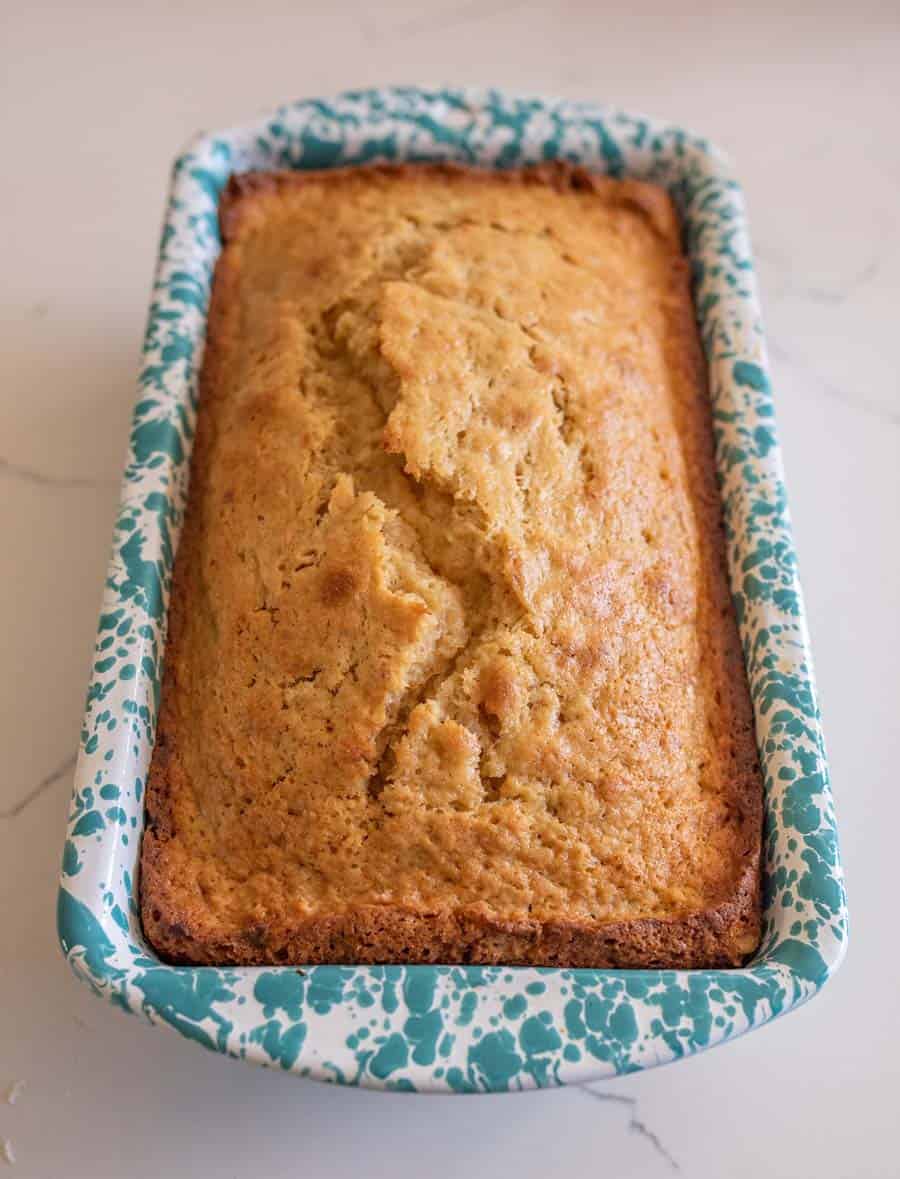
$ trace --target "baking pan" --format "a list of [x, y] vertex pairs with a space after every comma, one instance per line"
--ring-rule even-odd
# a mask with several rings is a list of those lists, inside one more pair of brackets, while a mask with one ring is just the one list
[[[175, 162], [147, 328], [129, 449], [86, 706], [61, 873], [57, 921], [62, 948], [76, 975], [116, 1004], [220, 1052], [320, 1079], [385, 1089], [463, 1092], [520, 1089], [579, 1083], [669, 1062], [729, 1040], [811, 999], [839, 965], [846, 946], [847, 916], [828, 773], [774, 421], [771, 389], [742, 195], [724, 158], [706, 142], [680, 129], [595, 105], [508, 96], [495, 91], [394, 88], [295, 103], [245, 126], [198, 137]], [[556, 158], [577, 162], [595, 171], [656, 181], [668, 188], [682, 215], [709, 375], [732, 588], [747, 667], [765, 783], [764, 928], [760, 951], [744, 970], [622, 971], [466, 966], [317, 966], [304, 969], [175, 967], [160, 963], [143, 939], [136, 902], [145, 777], [152, 751], [164, 653], [167, 594], [185, 501], [208, 297], [218, 249], [217, 200], [231, 172], [267, 168], [319, 168], [377, 160], [449, 160], [500, 168]]]

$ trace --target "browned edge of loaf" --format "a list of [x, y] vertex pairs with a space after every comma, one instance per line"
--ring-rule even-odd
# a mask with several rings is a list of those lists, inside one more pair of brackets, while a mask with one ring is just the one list
[[[733, 893], [715, 906], [674, 919], [640, 919], [618, 922], [500, 920], [477, 907], [424, 913], [399, 906], [357, 906], [348, 912], [266, 924], [230, 937], [180, 908], [163, 863], [162, 848], [175, 835], [170, 793], [178, 737], [170, 703], [175, 691], [175, 660], [166, 660], [155, 746], [148, 776], [140, 871], [141, 914], [145, 937], [162, 960], [177, 964], [236, 965], [424, 963], [428, 962], [638, 969], [732, 968], [745, 962], [759, 943], [763, 796], [746, 674], [727, 577], [719, 576], [707, 588], [715, 594], [726, 633], [733, 715], [749, 721], [735, 735], [735, 804], [742, 814], [746, 844]], [[191, 464], [190, 486], [202, 479], [214, 427], [202, 408], [219, 377], [226, 317], [237, 279], [228, 246], [262, 195], [315, 180], [334, 183], [350, 173], [415, 174], [479, 177], [493, 183], [550, 185], [559, 191], [574, 189], [601, 193], [635, 209], [681, 254], [680, 224], [670, 198], [661, 187], [638, 181], [612, 179], [560, 161], [507, 171], [491, 171], [451, 163], [377, 164], [308, 172], [281, 171], [234, 174], [220, 198], [219, 219], [223, 248], [215, 269], [199, 389], [200, 409]], [[694, 315], [687, 262], [681, 269], [684, 297], [670, 303], [669, 361], [689, 369], [699, 396], [678, 407], [678, 428], [693, 438], [692, 470], [695, 505], [720, 568], [725, 571], [725, 541], [709, 411], [707, 375]], [[190, 499], [174, 571], [167, 622], [167, 645], [173, 650], [179, 642], [186, 608], [185, 582], [192, 544], [194, 501]]]

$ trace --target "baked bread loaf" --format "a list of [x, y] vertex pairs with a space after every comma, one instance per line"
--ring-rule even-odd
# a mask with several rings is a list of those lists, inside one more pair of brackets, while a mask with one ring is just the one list
[[161, 712], [148, 785], [141, 886], [144, 933], [164, 959], [191, 963], [464, 962], [609, 967], [735, 966], [758, 944], [762, 790], [746, 679], [727, 582], [708, 399], [676, 214], [662, 189], [554, 165], [504, 174], [414, 165], [235, 176], [220, 202], [223, 251], [215, 273], [188, 510], [173, 577]]

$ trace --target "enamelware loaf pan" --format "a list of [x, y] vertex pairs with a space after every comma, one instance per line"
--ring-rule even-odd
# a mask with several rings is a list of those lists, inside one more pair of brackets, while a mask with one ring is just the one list
[[[847, 917], [828, 773], [773, 416], [773, 405], [742, 196], [723, 158], [707, 143], [681, 130], [594, 105], [506, 96], [495, 91], [404, 89], [353, 92], [328, 101], [300, 101], [245, 126], [197, 138], [175, 164], [146, 336], [131, 438], [85, 713], [59, 889], [58, 924], [62, 948], [76, 975], [121, 1007], [175, 1029], [213, 1050], [320, 1079], [386, 1089], [467, 1092], [532, 1088], [584, 1082], [669, 1062], [751, 1030], [810, 999], [838, 967], [846, 946]], [[276, 168], [319, 168], [377, 160], [452, 160], [502, 169], [557, 157], [597, 171], [655, 181], [667, 187], [681, 212], [693, 271], [695, 303], [708, 365], [731, 583], [743, 643], [765, 784], [764, 931], [757, 957], [743, 969], [681, 972], [454, 966], [322, 966], [306, 968], [175, 968], [158, 961], [143, 939], [136, 900], [145, 777], [152, 751], [164, 653], [167, 594], [185, 501], [208, 297], [219, 244], [217, 197], [233, 171]]]

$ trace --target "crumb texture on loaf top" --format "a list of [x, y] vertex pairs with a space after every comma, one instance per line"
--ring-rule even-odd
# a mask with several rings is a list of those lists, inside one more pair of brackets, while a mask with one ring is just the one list
[[238, 932], [374, 904], [430, 912], [455, 908], [510, 920], [612, 922], [693, 914], [730, 898], [759, 837], [750, 707], [725, 580], [710, 433], [683, 257], [668, 199], [648, 185], [496, 182], [474, 174], [408, 169], [244, 182], [222, 210], [227, 243], [217, 274], [189, 510], [176, 570], [157, 764], [167, 783], [151, 801], [148, 854], [155, 898], [185, 922]]

